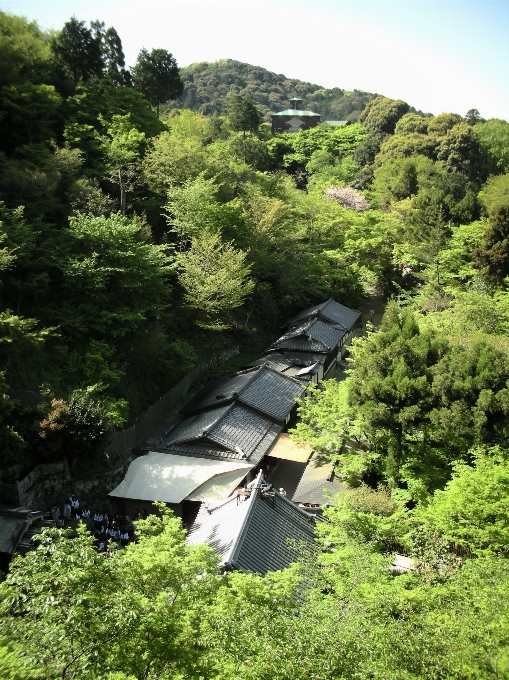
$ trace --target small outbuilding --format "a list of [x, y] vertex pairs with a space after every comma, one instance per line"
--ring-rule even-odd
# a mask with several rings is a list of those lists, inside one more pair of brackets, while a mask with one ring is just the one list
[[23, 554], [31, 550], [35, 547], [33, 540], [40, 532], [43, 527], [55, 527], [55, 522], [45, 519], [42, 511], [33, 511], [25, 507], [6, 507], [0, 509], [0, 569], [7, 570], [8, 565], [13, 556], [18, 553]]

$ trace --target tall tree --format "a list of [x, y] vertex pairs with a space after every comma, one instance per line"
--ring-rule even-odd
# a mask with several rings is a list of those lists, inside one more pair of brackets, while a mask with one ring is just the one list
[[44, 419], [40, 423], [39, 435], [45, 442], [46, 451], [57, 458], [68, 456], [74, 465], [80, 457], [88, 462], [91, 458], [102, 456], [105, 447], [108, 443], [110, 429], [106, 409], [92, 389], [79, 389], [73, 391], [67, 400], [59, 399], [52, 399], [50, 408]]
[[226, 108], [231, 127], [237, 132], [251, 132], [255, 132], [258, 128], [262, 119], [261, 113], [250, 99], [236, 94], [230, 94], [226, 100]]
[[158, 118], [160, 104], [179, 97], [183, 91], [183, 85], [176, 59], [167, 51], [163, 49], [153, 49], [150, 53], [144, 48], [139, 53], [136, 64], [132, 70], [133, 83], [135, 88], [145, 95], [151, 105], [156, 107]]
[[145, 133], [140, 132], [131, 124], [129, 115], [125, 116], [114, 115], [111, 123], [107, 129], [107, 135], [104, 139], [104, 146], [112, 174], [112, 179], [118, 183], [120, 191], [120, 206], [122, 213], [126, 212], [127, 202], [127, 194], [136, 186], [141, 160], [141, 153], [146, 143]]
[[487, 172], [495, 175], [509, 172], [509, 124], [506, 120], [492, 119], [486, 122], [482, 121], [477, 123], [474, 128], [480, 145], [486, 167]]
[[72, 78], [75, 93], [80, 80], [88, 80], [93, 76], [98, 76], [102, 75], [103, 65], [101, 43], [101, 37], [91, 29], [87, 27], [84, 21], [79, 21], [74, 15], [64, 26], [60, 33], [55, 37], [52, 43], [52, 48], [58, 61]]
[[125, 69], [125, 59], [121, 40], [115, 28], [111, 27], [105, 30], [105, 26], [104, 22], [95, 21], [90, 24], [96, 39], [100, 44], [104, 75], [115, 85], [130, 85], [130, 75]]
[[480, 163], [481, 154], [479, 144], [476, 133], [472, 127], [467, 123], [461, 122], [451, 128], [442, 138], [438, 147], [437, 158], [449, 172], [459, 172], [464, 174], [472, 180], [478, 179], [481, 170]]
[[359, 120], [370, 134], [382, 133], [389, 134], [393, 134], [395, 129], [396, 124], [400, 118], [407, 113], [409, 109], [409, 105], [405, 102], [401, 100], [393, 100], [387, 97], [379, 96], [370, 101], [360, 116]]
[[229, 326], [216, 320], [218, 315], [241, 305], [254, 289], [254, 283], [248, 277], [252, 266], [245, 262], [247, 253], [235, 249], [231, 243], [222, 243], [220, 233], [205, 233], [193, 238], [189, 251], [177, 255], [177, 262], [180, 270], [179, 281], [185, 291], [185, 301], [190, 307], [204, 312], [207, 320], [198, 322], [202, 327], [221, 330]]
[[124, 337], [132, 337], [146, 327], [149, 319], [159, 318], [166, 306], [170, 288], [168, 281], [172, 269], [166, 246], [153, 245], [150, 241], [150, 233], [137, 218], [130, 219], [118, 213], [108, 218], [78, 214], [72, 217], [66, 233], [69, 240], [69, 255], [61, 264], [65, 279], [64, 285], [74, 310], [72, 314], [63, 314], [62, 323], [71, 334], [77, 330], [73, 314], [86, 321], [92, 333], [106, 340]]
[[486, 274], [491, 277], [500, 285], [501, 285], [505, 277], [509, 276], [509, 201], [494, 204], [491, 208], [489, 215], [489, 225], [485, 235], [484, 243], [482, 247], [475, 250], [474, 254], [477, 260], [474, 266], [480, 269]]

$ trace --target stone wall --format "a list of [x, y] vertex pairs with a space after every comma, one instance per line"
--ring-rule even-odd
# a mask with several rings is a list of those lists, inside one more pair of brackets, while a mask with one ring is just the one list
[[66, 462], [46, 465], [39, 465], [24, 478], [14, 484], [0, 484], [1, 501], [26, 507], [32, 510], [48, 511], [55, 504], [62, 508], [64, 500], [74, 493], [79, 498], [81, 506], [87, 505], [92, 511], [97, 508], [115, 512], [118, 511], [118, 499], [109, 497], [108, 493], [121, 482], [130, 463], [136, 456], [132, 455], [121, 465], [113, 469], [104, 471], [99, 477], [92, 477], [78, 480], [72, 479]]
[[148, 409], [135, 419], [135, 423], [130, 427], [112, 434], [111, 441], [106, 451], [110, 459], [114, 461], [124, 454], [141, 444], [155, 424], [159, 421], [187, 394], [190, 389], [206, 372], [211, 367], [227, 361], [240, 352], [240, 346], [224, 351], [219, 355], [197, 366], [191, 371], [174, 387], [165, 394]]

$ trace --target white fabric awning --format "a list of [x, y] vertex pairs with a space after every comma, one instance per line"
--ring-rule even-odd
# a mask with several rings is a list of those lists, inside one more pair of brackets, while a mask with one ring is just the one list
[[249, 471], [249, 467], [225, 473], [217, 474], [187, 496], [186, 500], [205, 501], [216, 501], [220, 502], [225, 500], [239, 485]]
[[[224, 500], [249, 471], [253, 466], [243, 462], [200, 458], [155, 452], [150, 453], [136, 459], [131, 463], [123, 480], [109, 495], [118, 497], [178, 504], [184, 499], [195, 500], [202, 500], [206, 497], [215, 500]], [[211, 493], [210, 497], [204, 494]]]

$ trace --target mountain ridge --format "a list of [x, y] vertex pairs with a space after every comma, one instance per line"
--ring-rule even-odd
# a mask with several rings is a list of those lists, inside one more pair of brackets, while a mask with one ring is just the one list
[[184, 90], [182, 96], [172, 104], [178, 108], [187, 108], [208, 115], [219, 114], [223, 112], [224, 101], [229, 92], [233, 92], [250, 98], [262, 111], [267, 121], [271, 113], [288, 108], [288, 101], [291, 97], [298, 96], [302, 98], [306, 109], [315, 111], [321, 114], [323, 120], [348, 120], [355, 123], [368, 102], [379, 94], [369, 93], [357, 89], [350, 91], [339, 88], [325, 88], [317, 84], [287, 77], [257, 66], [231, 59], [222, 59], [215, 62], [196, 62], [180, 69], [181, 77], [184, 83]]

